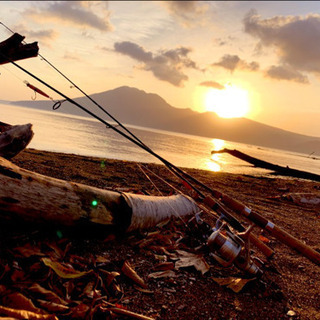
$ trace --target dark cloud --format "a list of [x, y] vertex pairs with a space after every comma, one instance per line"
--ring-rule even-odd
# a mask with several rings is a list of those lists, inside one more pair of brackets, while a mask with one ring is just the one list
[[266, 76], [276, 79], [281, 80], [289, 80], [305, 84], [309, 82], [307, 77], [294, 69], [288, 66], [285, 66], [281, 65], [279, 66], [271, 66], [266, 72]]
[[196, 1], [161, 1], [160, 3], [167, 9], [170, 14], [174, 17], [185, 27], [190, 27], [195, 24], [201, 23], [205, 13], [207, 12], [208, 6], [204, 2]]
[[206, 81], [201, 83], [200, 82], [200, 86], [202, 86], [218, 89], [220, 90], [225, 89], [225, 86], [224, 86], [217, 82], [213, 81]]
[[280, 64], [287, 65], [301, 72], [311, 72], [320, 73], [320, 14], [307, 15], [306, 17], [294, 16], [278, 16], [268, 19], [263, 19], [254, 11], [250, 11], [243, 20], [245, 32], [246, 32], [259, 40], [258, 46], [263, 47], [271, 47], [276, 49]]
[[152, 61], [154, 55], [150, 52], [145, 51], [144, 48], [134, 43], [127, 41], [123, 41], [125, 42], [118, 42], [114, 44], [114, 50], [118, 52], [129, 56], [134, 59], [138, 61], [148, 63], [146, 62]]
[[242, 69], [250, 71], [256, 71], [260, 68], [258, 63], [253, 61], [249, 63], [239, 58], [239, 56], [226, 54], [221, 58], [219, 62], [211, 64], [213, 65], [211, 66], [219, 66], [229, 70], [232, 72], [236, 69]]
[[181, 47], [169, 50], [163, 50], [155, 54], [132, 42], [124, 41], [126, 42], [118, 42], [114, 44], [115, 51], [128, 56], [140, 62], [143, 70], [151, 71], [155, 77], [161, 80], [166, 81], [176, 86], [182, 86], [184, 81], [188, 80], [188, 76], [183, 73], [183, 69], [188, 68], [198, 69], [194, 61], [188, 58], [188, 54], [192, 51], [189, 48]]
[[[109, 21], [109, 12], [107, 11], [105, 6], [101, 6], [101, 10], [99, 10], [103, 17], [98, 16], [92, 9], [94, 4], [90, 4], [90, 1], [44, 1], [42, 2], [38, 1], [39, 5], [33, 7], [26, 10], [23, 14], [32, 18], [36, 21], [43, 20], [57, 20], [61, 23], [66, 24], [71, 24], [83, 27], [84, 26], [89, 27], [103, 31], [111, 31], [112, 27]], [[102, 1], [94, 1], [95, 5], [97, 5]]]

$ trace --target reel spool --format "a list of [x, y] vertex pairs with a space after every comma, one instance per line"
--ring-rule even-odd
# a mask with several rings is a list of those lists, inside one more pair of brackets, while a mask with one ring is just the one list
[[240, 269], [252, 275], [257, 277], [261, 276], [263, 272], [258, 265], [264, 264], [257, 258], [251, 260], [250, 251], [250, 246], [249, 235], [254, 225], [249, 226], [247, 230], [243, 233], [235, 234], [225, 229], [225, 224], [222, 224], [220, 228], [213, 232], [209, 237], [207, 243], [212, 255], [218, 263], [219, 263], [224, 267], [228, 267], [234, 264]]

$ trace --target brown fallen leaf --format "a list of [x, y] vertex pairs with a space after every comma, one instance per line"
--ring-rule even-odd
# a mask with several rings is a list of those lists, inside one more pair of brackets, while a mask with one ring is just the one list
[[17, 307], [27, 311], [31, 311], [37, 313], [42, 314], [46, 313], [44, 311], [38, 308], [33, 304], [32, 300], [26, 297], [22, 294], [17, 292], [15, 292], [4, 297], [2, 301], [7, 306], [12, 308], [16, 308]]
[[158, 271], [173, 270], [174, 268], [174, 263], [172, 262], [163, 262], [161, 263], [160, 263], [156, 265], [155, 265], [153, 269], [156, 271]]
[[69, 310], [69, 307], [64, 305], [53, 302], [42, 300], [38, 299], [37, 301], [39, 305], [47, 311], [50, 312], [65, 312]]
[[161, 271], [152, 273], [147, 276], [150, 278], [155, 278], [172, 277], [176, 277], [176, 275], [174, 271], [172, 270], [167, 270], [165, 271]]
[[58, 304], [67, 305], [68, 303], [57, 295], [57, 294], [50, 290], [48, 290], [36, 283], [35, 283], [31, 286], [30, 286], [28, 290], [33, 293], [35, 293], [44, 297], [45, 299]]
[[0, 314], [2, 314], [20, 320], [26, 320], [24, 319], [33, 320], [60, 320], [54, 315], [48, 315], [38, 314], [34, 312], [25, 310], [15, 309], [7, 307], [1, 306], [0, 307]]
[[90, 307], [87, 305], [83, 303], [81, 303], [74, 307], [73, 306], [71, 313], [70, 311], [71, 318], [80, 319], [85, 319], [87, 314], [90, 311]]
[[19, 255], [23, 257], [28, 258], [32, 256], [44, 256], [45, 254], [41, 252], [40, 248], [33, 246], [29, 243], [28, 242], [25, 246], [21, 247], [17, 247], [12, 250], [15, 252]]
[[19, 270], [15, 269], [12, 273], [10, 277], [11, 279], [14, 283], [18, 282], [23, 281], [26, 279], [26, 275], [24, 271], [23, 270]]
[[62, 278], [70, 279], [77, 278], [81, 277], [90, 273], [91, 273], [91, 269], [90, 271], [78, 271], [70, 267], [67, 267], [58, 262], [54, 261], [53, 261], [49, 258], [43, 258], [41, 259], [44, 264], [54, 270], [56, 274]]
[[240, 292], [247, 283], [256, 279], [257, 278], [247, 279], [237, 278], [233, 277], [223, 278], [216, 278], [212, 277], [213, 280], [217, 283], [222, 286], [225, 286], [229, 288], [235, 292], [236, 293]]
[[138, 275], [134, 269], [133, 269], [128, 261], [125, 261], [121, 269], [122, 273], [132, 280], [137, 284], [143, 288], [147, 288], [147, 286], [143, 279]]
[[104, 289], [108, 292], [117, 297], [122, 295], [123, 293], [123, 291], [120, 285], [117, 283], [116, 278], [117, 277], [121, 274], [115, 271], [111, 272], [101, 269], [100, 272], [106, 276], [106, 278], [98, 276], [101, 282]]
[[204, 258], [203, 255], [200, 255], [188, 252], [181, 250], [175, 250], [178, 254], [177, 258], [179, 259], [175, 262], [175, 268], [178, 269], [180, 268], [193, 266], [194, 267], [203, 274], [204, 274], [209, 271], [210, 267]]

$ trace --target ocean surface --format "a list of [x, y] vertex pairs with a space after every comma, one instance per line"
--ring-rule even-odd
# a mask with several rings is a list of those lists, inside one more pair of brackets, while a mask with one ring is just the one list
[[[33, 123], [34, 136], [28, 147], [41, 150], [60, 152], [114, 159], [144, 162], [149, 163], [161, 163], [159, 160], [117, 133], [94, 119], [64, 114], [52, 110], [44, 111], [12, 105], [0, 104], [0, 121], [14, 125], [15, 124]], [[235, 158], [228, 154], [217, 154], [211, 157], [211, 151], [225, 148], [236, 149], [257, 158], [279, 165], [320, 174], [320, 158], [288, 151], [279, 150], [216, 139], [189, 135], [126, 125], [134, 134], [156, 153], [176, 166], [234, 173], [257, 175], [265, 175], [271, 172], [267, 170], [253, 167], [245, 162]]]

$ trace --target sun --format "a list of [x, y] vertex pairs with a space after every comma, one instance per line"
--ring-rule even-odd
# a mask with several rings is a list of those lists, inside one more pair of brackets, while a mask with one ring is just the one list
[[226, 85], [224, 89], [209, 89], [205, 97], [205, 106], [207, 111], [215, 112], [219, 117], [226, 118], [231, 118], [242, 117], [246, 115], [249, 111], [250, 104], [248, 91], [232, 85]]

